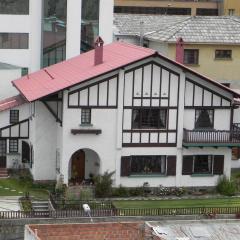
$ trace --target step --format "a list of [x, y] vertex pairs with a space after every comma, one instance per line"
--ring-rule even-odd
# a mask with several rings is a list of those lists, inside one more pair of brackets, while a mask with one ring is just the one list
[[0, 172], [0, 178], [8, 178], [8, 174], [1, 174]]

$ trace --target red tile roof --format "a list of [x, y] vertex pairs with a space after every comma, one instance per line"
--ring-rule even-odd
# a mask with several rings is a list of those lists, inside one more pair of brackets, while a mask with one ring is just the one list
[[104, 46], [103, 57], [103, 63], [96, 66], [94, 66], [94, 50], [88, 52], [71, 59], [51, 66], [13, 81], [13, 84], [28, 101], [33, 101], [53, 93], [69, 87], [92, 78], [124, 66], [139, 60], [146, 58], [155, 54], [155, 51], [150, 49], [140, 47], [124, 43], [117, 42]]
[[0, 112], [6, 110], [19, 106], [27, 102], [21, 95], [16, 95], [18, 96], [15, 96], [5, 99], [1, 101], [0, 102]]
[[163, 59], [189, 72], [222, 89], [231, 93], [235, 98], [240, 98], [240, 94], [223, 85], [196, 72], [191, 69], [168, 58], [159, 54], [154, 50], [137, 46], [131, 44], [120, 42], [116, 42], [105, 46], [104, 45], [103, 56], [103, 63], [96, 66], [94, 64], [94, 50], [85, 53], [73, 58], [51, 66], [13, 81], [13, 84], [19, 91], [29, 102], [34, 101], [46, 96], [88, 80], [114, 70], [118, 69], [127, 65], [158, 54]]
[[44, 240], [138, 240], [143, 239], [144, 231], [143, 222], [130, 222], [126, 223], [122, 222], [123, 223], [94, 223], [90, 224], [86, 223], [78, 224], [55, 224], [33, 225], [28, 225], [27, 228], [29, 233], [35, 237], [35, 239]]

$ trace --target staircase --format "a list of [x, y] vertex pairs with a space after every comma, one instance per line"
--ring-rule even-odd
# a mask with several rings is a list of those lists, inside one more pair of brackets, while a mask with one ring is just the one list
[[39, 215], [44, 216], [48, 216], [49, 214], [49, 208], [48, 201], [41, 201], [33, 200], [32, 203], [32, 208], [36, 215], [37, 214], [39, 213]]
[[8, 176], [8, 170], [5, 168], [0, 168], [0, 178], [7, 178]]

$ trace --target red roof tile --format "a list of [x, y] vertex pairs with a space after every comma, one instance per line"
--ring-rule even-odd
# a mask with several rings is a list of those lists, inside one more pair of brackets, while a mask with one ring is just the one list
[[94, 50], [88, 52], [80, 55], [76, 57], [60, 63], [51, 66], [13, 81], [14, 86], [25, 96], [28, 101], [33, 101], [76, 84], [108, 72], [117, 69], [126, 65], [142, 59], [146, 58], [155, 54], [155, 51], [153, 50], [132, 45], [125, 43], [116, 42], [108, 45], [104, 46], [103, 57], [103, 63], [96, 66], [94, 64]]
[[18, 96], [15, 96], [5, 99], [1, 101], [0, 102], [0, 112], [6, 110], [19, 106], [27, 102], [21, 95], [16, 95]]

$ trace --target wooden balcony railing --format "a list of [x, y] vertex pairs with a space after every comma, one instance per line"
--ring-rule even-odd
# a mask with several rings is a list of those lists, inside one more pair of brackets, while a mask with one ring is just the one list
[[232, 130], [190, 130], [184, 129], [183, 140], [183, 145], [193, 144], [200, 145], [212, 145], [216, 146], [220, 145], [233, 146], [240, 146], [240, 128], [238, 127], [233, 127]]

